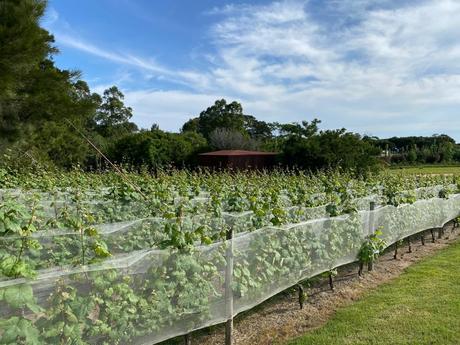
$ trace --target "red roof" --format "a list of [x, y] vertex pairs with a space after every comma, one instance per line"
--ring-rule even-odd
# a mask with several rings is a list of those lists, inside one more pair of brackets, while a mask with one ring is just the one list
[[221, 150], [219, 151], [209, 152], [200, 154], [200, 155], [213, 156], [253, 156], [272, 155], [277, 155], [277, 153], [275, 152], [268, 152], [256, 151], [236, 150]]

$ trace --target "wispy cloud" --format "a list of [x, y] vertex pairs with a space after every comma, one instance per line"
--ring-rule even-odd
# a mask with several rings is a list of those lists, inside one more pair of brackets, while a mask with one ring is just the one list
[[[165, 124], [168, 129], [178, 128], [184, 119], [209, 105], [213, 98], [224, 97], [242, 101], [246, 111], [266, 120], [296, 121], [319, 116], [327, 127], [346, 127], [356, 131], [369, 132], [381, 135], [407, 133], [411, 130], [443, 132], [443, 126], [447, 123], [446, 131], [460, 128], [460, 118], [457, 110], [460, 105], [460, 22], [460, 2], [453, 0], [383, 0], [378, 2], [371, 0], [285, 0], [262, 5], [232, 4], [210, 9], [205, 15], [215, 17], [214, 24], [209, 29], [209, 40], [201, 56], [210, 64], [197, 70], [190, 67], [182, 69], [172, 67], [153, 58], [145, 58], [135, 54], [118, 53], [115, 49], [105, 49], [70, 35], [57, 34], [58, 43], [72, 47], [115, 63], [149, 72], [181, 85], [186, 85], [189, 91], [179, 91], [173, 86], [166, 90], [142, 90], [127, 92], [127, 98], [141, 115], [141, 124], [148, 126], [148, 113], [152, 114], [151, 122], [163, 122], [155, 120], [158, 113], [168, 114]], [[193, 104], [197, 111], [186, 112], [182, 102]]]
[[113, 51], [104, 49], [70, 35], [57, 32], [55, 35], [56, 39], [59, 44], [79, 50], [108, 60], [114, 62], [140, 68], [161, 74], [172, 74], [172, 72], [156, 64], [152, 59], [146, 60], [133, 55], [117, 53]]
[[152, 58], [145, 58], [132, 54], [120, 53], [109, 49], [105, 49], [72, 35], [67, 34], [57, 31], [55, 34], [56, 41], [60, 45], [73, 48], [109, 61], [126, 66], [130, 66], [144, 71], [151, 72], [150, 76], [154, 76], [158, 78], [164, 78], [171, 82], [187, 86], [206, 88], [208, 81], [204, 78], [202, 74], [194, 71], [180, 70], [176, 70], [168, 68], [158, 63]]
[[[460, 20], [460, 2], [451, 0], [409, 1], [365, 1], [346, 0], [324, 2], [328, 16], [320, 17], [312, 6], [313, 1], [283, 1], [261, 6], [234, 6], [212, 11], [225, 17], [211, 29], [218, 52], [219, 67], [211, 71], [215, 86], [246, 101], [247, 108], [268, 118], [276, 117], [291, 120], [298, 120], [316, 115], [324, 119], [328, 127], [346, 126], [354, 129], [382, 133], [381, 128], [390, 119], [398, 123], [392, 130], [406, 130], [418, 122], [421, 128], [438, 127], [438, 123], [450, 121], [458, 128], [460, 124], [455, 107], [459, 106], [460, 78]], [[260, 103], [268, 104], [263, 110]]]

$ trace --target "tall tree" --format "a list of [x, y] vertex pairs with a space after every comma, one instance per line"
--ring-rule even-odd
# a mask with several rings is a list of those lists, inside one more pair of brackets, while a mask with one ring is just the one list
[[224, 99], [215, 101], [215, 104], [202, 111], [198, 117], [190, 120], [184, 124], [181, 131], [196, 131], [202, 134], [207, 139], [209, 139], [210, 135], [215, 129], [222, 128], [237, 131], [246, 134], [246, 131], [244, 127], [244, 120], [243, 109], [240, 103], [234, 101], [229, 103]]
[[104, 91], [102, 99], [102, 103], [99, 108], [95, 119], [98, 124], [102, 126], [114, 126], [126, 123], [131, 119], [132, 115], [132, 108], [128, 107], [124, 105], [124, 95], [115, 85]]
[[45, 30], [40, 27], [39, 22], [44, 13], [46, 6], [46, 1], [40, 0], [0, 0], [0, 105], [0, 141], [12, 140], [18, 135], [19, 127], [19, 121], [18, 117], [21, 112], [21, 105], [23, 101], [17, 93], [29, 83], [34, 74], [40, 67], [40, 63], [58, 50], [52, 46], [53, 37]]
[[129, 121], [133, 115], [131, 107], [125, 106], [124, 101], [124, 95], [115, 85], [104, 91], [101, 102], [94, 119], [96, 123], [96, 131], [106, 138], [110, 141], [116, 140], [122, 136], [136, 131], [138, 130], [137, 126], [133, 123]]

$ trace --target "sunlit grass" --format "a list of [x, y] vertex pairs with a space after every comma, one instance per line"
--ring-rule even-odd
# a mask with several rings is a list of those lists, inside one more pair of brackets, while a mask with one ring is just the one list
[[370, 292], [358, 302], [339, 310], [335, 316], [323, 327], [289, 343], [291, 345], [335, 345], [385, 344], [438, 345], [460, 344], [460, 243], [456, 243], [433, 257], [425, 260], [409, 268], [397, 279]]
[[441, 166], [431, 165], [433, 166], [425, 165], [420, 166], [397, 167], [390, 168], [390, 172], [402, 172], [410, 174], [460, 174], [460, 166]]

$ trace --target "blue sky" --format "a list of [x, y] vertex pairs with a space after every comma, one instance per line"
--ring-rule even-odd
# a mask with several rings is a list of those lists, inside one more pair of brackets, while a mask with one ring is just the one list
[[134, 108], [134, 122], [147, 129], [155, 122], [164, 130], [177, 131], [183, 123], [220, 98], [241, 101], [246, 113], [267, 121], [287, 122], [309, 120], [316, 117], [322, 120], [321, 128], [346, 128], [356, 132], [384, 137], [396, 135], [428, 135], [445, 132], [460, 142], [460, 0], [298, 0], [276, 1], [176, 0], [160, 1], [138, 0], [50, 0], [47, 13], [42, 23], [55, 37], [60, 54], [55, 57], [58, 67], [79, 70], [95, 92], [116, 84], [126, 95], [126, 103]]

